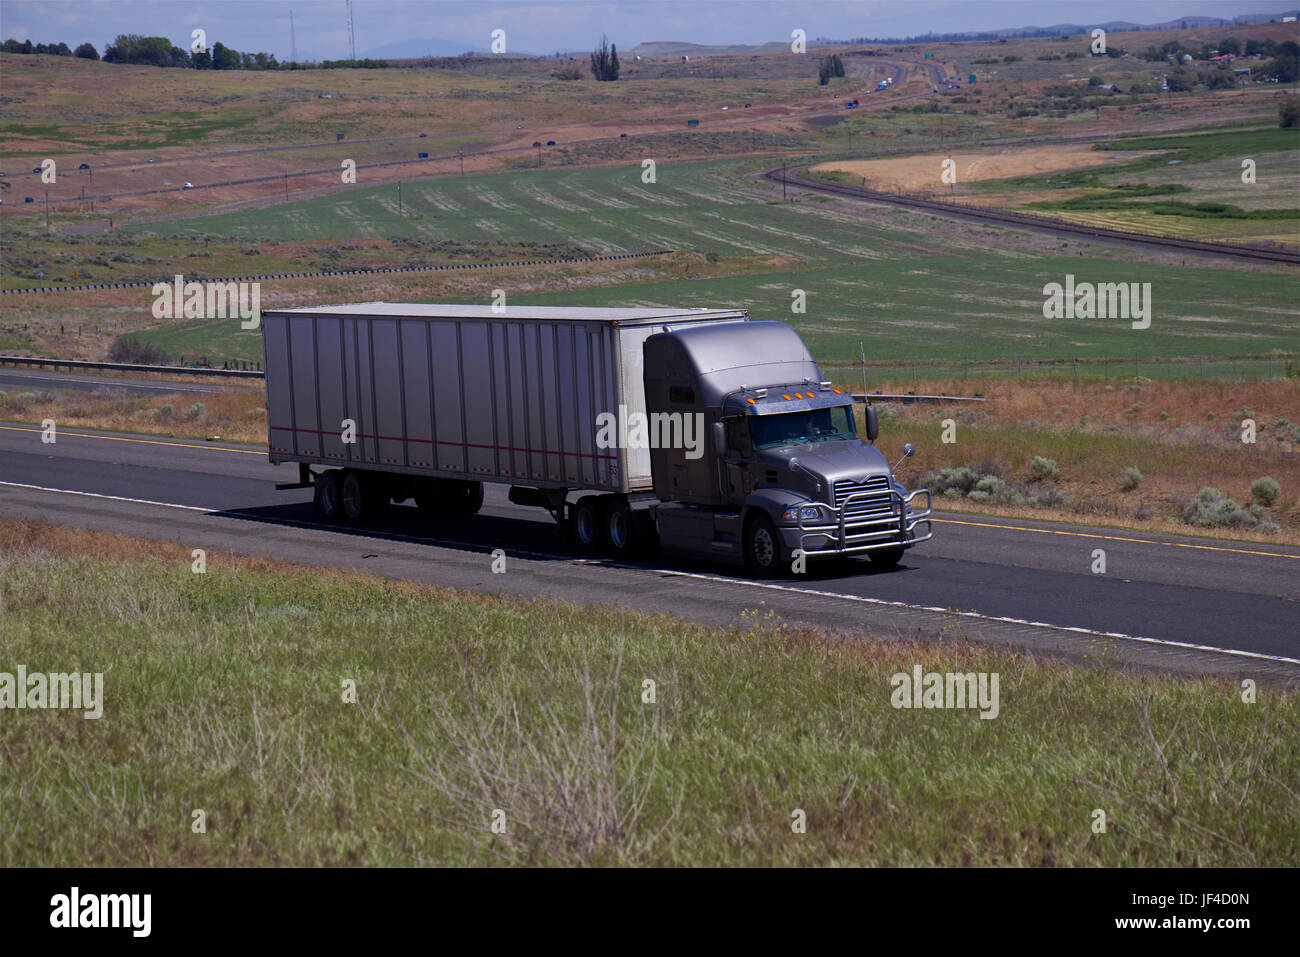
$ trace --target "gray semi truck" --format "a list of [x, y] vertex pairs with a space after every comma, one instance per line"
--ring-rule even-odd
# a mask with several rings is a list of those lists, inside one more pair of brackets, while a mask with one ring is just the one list
[[586, 551], [628, 555], [648, 549], [744, 564], [757, 576], [780, 576], [797, 560], [861, 553], [886, 566], [931, 535], [929, 491], [906, 492], [876, 447], [876, 408], [867, 405], [864, 436], [857, 435], [852, 396], [828, 383], [795, 330], [782, 322], [750, 321], [746, 310], [465, 306], [376, 302], [262, 312], [270, 461], [298, 463], [298, 480], [276, 488], [313, 488], [315, 507], [329, 519], [364, 523], [392, 503], [410, 500], [432, 516], [469, 515], [481, 508], [484, 483], [506, 484], [510, 502], [545, 508]]

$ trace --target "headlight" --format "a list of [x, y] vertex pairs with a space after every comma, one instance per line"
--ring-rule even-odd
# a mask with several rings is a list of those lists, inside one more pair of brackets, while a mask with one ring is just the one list
[[817, 521], [823, 518], [822, 509], [816, 505], [804, 505], [788, 508], [782, 513], [782, 522], [798, 523], [801, 519], [807, 521]]

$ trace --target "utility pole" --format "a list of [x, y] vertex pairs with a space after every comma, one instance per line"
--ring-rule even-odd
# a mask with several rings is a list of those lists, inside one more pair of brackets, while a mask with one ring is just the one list
[[296, 37], [294, 23], [293, 12], [291, 8], [289, 12], [290, 18], [291, 50], [291, 63], [297, 63]]
[[463, 149], [459, 152], [460, 166], [460, 174], [463, 178], [464, 174], [464, 158]]
[[351, 0], [345, 0], [347, 13], [347, 21], [350, 49], [350, 59], [355, 61], [356, 57], [354, 32]]
[[783, 161], [782, 174], [783, 200], [785, 202], [787, 198], [786, 185], [786, 165]]
[[542, 165], [541, 150], [540, 142], [537, 148], [538, 154], [538, 168], [540, 169]]
[[47, 188], [45, 191], [46, 219], [47, 231], [50, 226], [49, 197], [49, 192]]
[[283, 178], [284, 190], [284, 197], [286, 201], [288, 200], [287, 179], [287, 171], [283, 171], [282, 174]]

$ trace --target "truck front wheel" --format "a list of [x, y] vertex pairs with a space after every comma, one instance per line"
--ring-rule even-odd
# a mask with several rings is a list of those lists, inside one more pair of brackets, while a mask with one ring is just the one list
[[869, 557], [873, 565], [880, 568], [890, 568], [895, 566], [900, 562], [904, 555], [906, 549], [900, 548], [894, 548], [892, 549], [885, 549], [873, 550], [869, 552]]
[[775, 526], [767, 516], [760, 514], [751, 519], [747, 525], [744, 536], [744, 552], [746, 565], [750, 572], [759, 578], [780, 577], [784, 569], [784, 564], [780, 540]]

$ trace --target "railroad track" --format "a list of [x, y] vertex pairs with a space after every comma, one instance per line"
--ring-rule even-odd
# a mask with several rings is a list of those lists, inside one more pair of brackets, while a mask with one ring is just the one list
[[1105, 239], [1205, 255], [1221, 256], [1260, 262], [1278, 262], [1300, 266], [1300, 253], [1288, 251], [1181, 239], [1100, 227], [1090, 227], [1062, 220], [1017, 213], [1002, 209], [954, 203], [882, 192], [860, 187], [817, 180], [803, 174], [810, 164], [806, 163], [786, 168], [775, 167], [762, 173], [761, 178], [778, 185], [783, 184], [821, 193], [877, 202], [912, 209], [939, 212], [946, 216], [982, 222], [1047, 230], [1064, 235], [1095, 239]]

